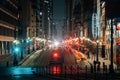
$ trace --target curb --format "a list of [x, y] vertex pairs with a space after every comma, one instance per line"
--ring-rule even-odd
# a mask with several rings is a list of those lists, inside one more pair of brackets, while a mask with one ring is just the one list
[[32, 51], [34, 52], [31, 52], [31, 54], [27, 55], [23, 60], [18, 63], [18, 66], [22, 65], [24, 62], [36, 51]]

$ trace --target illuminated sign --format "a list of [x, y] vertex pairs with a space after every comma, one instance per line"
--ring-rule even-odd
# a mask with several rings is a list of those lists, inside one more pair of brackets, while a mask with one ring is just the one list
[[120, 23], [118, 23], [116, 27], [116, 30], [120, 30]]
[[116, 30], [120, 30], [120, 26], [118, 26], [117, 25]]
[[120, 40], [118, 40], [117, 43], [117, 45], [120, 45]]

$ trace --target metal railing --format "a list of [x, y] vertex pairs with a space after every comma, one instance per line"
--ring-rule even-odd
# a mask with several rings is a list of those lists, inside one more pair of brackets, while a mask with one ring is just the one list
[[88, 68], [87, 65], [83, 70], [80, 66], [76, 65], [78, 66], [71, 66], [73, 65], [67, 66], [63, 66], [53, 65], [51, 66], [42, 66], [34, 68], [36, 69], [34, 73], [38, 75], [45, 76], [47, 76], [61, 78], [75, 80], [87, 80], [91, 79], [96, 80], [102, 80], [100, 79], [105, 80], [109, 80], [118, 79], [118, 80], [120, 79], [120, 75], [119, 72], [109, 73], [109, 70], [106, 68], [102, 69], [98, 69], [96, 68], [95, 70], [93, 66], [90, 67], [92, 68]]

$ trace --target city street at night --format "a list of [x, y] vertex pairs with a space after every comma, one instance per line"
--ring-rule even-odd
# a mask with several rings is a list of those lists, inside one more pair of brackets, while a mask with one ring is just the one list
[[0, 0], [0, 80], [120, 80], [120, 9], [120, 0]]

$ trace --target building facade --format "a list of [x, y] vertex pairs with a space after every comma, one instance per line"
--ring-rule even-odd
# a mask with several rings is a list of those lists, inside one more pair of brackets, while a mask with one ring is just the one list
[[34, 0], [31, 2], [34, 4], [32, 4], [36, 17], [36, 37], [48, 39], [51, 39], [52, 34], [53, 20], [53, 0], [38, 0], [34, 1]]
[[73, 13], [73, 4], [74, 0], [65, 0], [65, 14], [66, 12], [65, 16], [66, 16], [65, 22], [64, 33], [65, 37], [73, 36], [72, 23], [72, 19], [73, 15], [72, 17]]
[[2, 0], [0, 4], [0, 55], [4, 55], [11, 54], [12, 52], [12, 47], [11, 49], [12, 45], [12, 43], [16, 38], [17, 40], [19, 25], [18, 26], [19, 22], [18, 24], [19, 17], [18, 4], [18, 2], [16, 0]]

